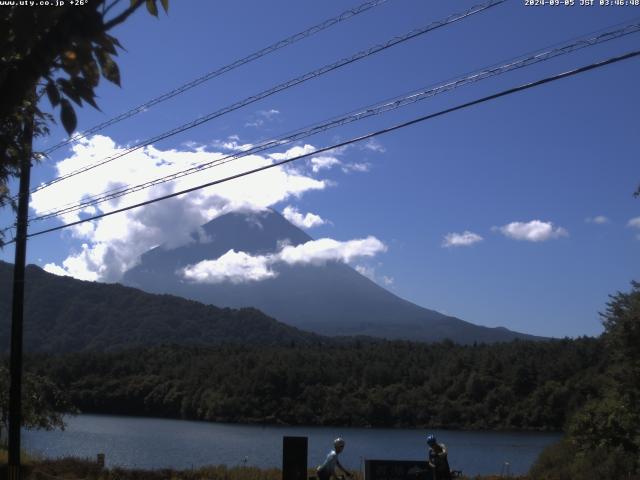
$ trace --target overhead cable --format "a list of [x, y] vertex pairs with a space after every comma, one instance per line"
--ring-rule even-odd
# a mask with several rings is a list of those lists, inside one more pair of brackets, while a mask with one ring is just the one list
[[[639, 56], [640, 50], [636, 50], [626, 54], [614, 57], [525, 84], [449, 108], [364, 135], [304, 154], [230, 176], [156, 198], [73, 222], [32, 233], [27, 236], [32, 237], [56, 231], [130, 210], [155, 203], [164, 200], [260, 172], [321, 153], [329, 151], [395, 131], [428, 120], [506, 96], [589, 71]], [[15, 242], [13, 238], [8, 244]]]
[[41, 190], [49, 186], [113, 161], [137, 150], [195, 127], [245, 106], [312, 79], [375, 54], [419, 36], [474, 15], [503, 3], [508, 0], [491, 0], [483, 4], [474, 6], [461, 13], [453, 14], [443, 20], [434, 22], [424, 27], [415, 29], [403, 35], [395, 37], [382, 44], [377, 45], [327, 65], [285, 82], [255, 95], [246, 98], [233, 104], [206, 115], [149, 139], [139, 142], [119, 153], [106, 158], [96, 163], [81, 168], [44, 183], [32, 189], [31, 193]]
[[29, 219], [30, 222], [43, 220], [80, 210], [100, 203], [118, 198], [157, 185], [171, 181], [251, 155], [305, 138], [356, 121], [403, 107], [448, 91], [511, 71], [545, 61], [588, 47], [596, 45], [634, 33], [640, 32], [640, 21], [607, 31], [598, 35], [579, 39], [551, 48], [544, 49], [524, 56], [520, 56], [501, 64], [488, 67], [449, 81], [366, 107], [351, 113], [310, 126], [274, 139], [267, 140], [247, 149], [167, 175], [132, 186], [115, 188], [90, 197], [55, 208]]
[[146, 111], [152, 107], [187, 91], [203, 83], [237, 68], [322, 31], [384, 3], [388, 0], [373, 0], [364, 3], [354, 8], [347, 10], [336, 16], [326, 20], [303, 31], [290, 36], [242, 58], [199, 77], [127, 111], [59, 143], [43, 151], [47, 155], [67, 145], [75, 143], [79, 140], [96, 133], [112, 125]]

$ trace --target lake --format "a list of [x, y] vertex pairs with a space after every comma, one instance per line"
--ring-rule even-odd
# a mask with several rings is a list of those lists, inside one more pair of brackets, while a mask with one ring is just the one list
[[[334, 438], [341, 435], [346, 441], [346, 447], [341, 456], [342, 463], [348, 468], [355, 470], [364, 469], [363, 459], [423, 460], [426, 455], [426, 430], [365, 428], [257, 426], [148, 418], [82, 414], [68, 418], [66, 431], [24, 431], [21, 444], [25, 450], [50, 458], [69, 456], [96, 458], [97, 453], [105, 453], [107, 467], [117, 466], [153, 469], [169, 467], [179, 469], [221, 464], [232, 466], [244, 464], [261, 467], [281, 467], [283, 436], [308, 436], [309, 466], [315, 466], [322, 462], [330, 449]], [[497, 474], [508, 467], [512, 474], [526, 473], [540, 452], [546, 447], [560, 438], [560, 433], [513, 433], [476, 431], [432, 430], [440, 442], [447, 444], [451, 468], [463, 470], [466, 475]]]

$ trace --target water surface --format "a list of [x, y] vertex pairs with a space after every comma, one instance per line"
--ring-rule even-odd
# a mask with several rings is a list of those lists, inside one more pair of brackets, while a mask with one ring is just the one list
[[[308, 436], [309, 466], [315, 466], [323, 461], [337, 435], [344, 437], [347, 445], [340, 459], [346, 467], [356, 470], [363, 468], [363, 459], [424, 460], [426, 455], [426, 430], [363, 428], [258, 426], [149, 418], [93, 415], [87, 414], [68, 418], [66, 431], [26, 431], [23, 435], [23, 447], [28, 451], [52, 458], [67, 456], [95, 458], [98, 453], [105, 453], [107, 467], [119, 466], [135, 468], [173, 468], [180, 469], [221, 464], [231, 466], [244, 464], [261, 467], [281, 467], [283, 436]], [[556, 433], [513, 433], [474, 431], [433, 430], [439, 440], [448, 446], [451, 468], [463, 470], [467, 475], [488, 474], [499, 474], [508, 467], [513, 475], [526, 473], [540, 452], [561, 437]]]

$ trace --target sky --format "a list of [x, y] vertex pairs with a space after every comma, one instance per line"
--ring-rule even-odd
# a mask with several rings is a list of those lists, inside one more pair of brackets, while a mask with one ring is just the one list
[[[276, 209], [318, 241], [296, 251], [300, 261], [344, 261], [403, 299], [478, 324], [552, 337], [599, 335], [608, 295], [629, 289], [631, 281], [640, 279], [640, 200], [632, 195], [640, 182], [638, 106], [640, 102], [640, 57], [479, 105], [239, 179], [64, 230], [30, 238], [26, 260], [54, 273], [95, 281], [117, 282], [146, 250], [161, 244], [171, 248], [193, 241], [191, 233], [216, 216], [238, 209]], [[527, 6], [524, 1], [511, 0], [280, 92], [32, 194], [31, 216], [116, 187], [133, 185], [246, 150], [261, 142], [492, 66], [626, 22], [640, 22], [640, 6]], [[80, 132], [194, 79], [361, 4], [356, 1], [201, 1], [171, 2], [169, 14], [156, 19], [142, 10], [112, 32], [126, 48], [117, 58], [123, 83], [120, 88], [102, 80], [97, 92], [101, 112], [88, 106], [77, 110]], [[469, 1], [439, 2], [388, 0], [377, 7], [216, 78], [55, 153], [32, 169], [32, 187], [106, 158], [131, 146], [328, 64], [482, 3]], [[31, 233], [290, 158], [554, 74], [640, 48], [638, 33], [455, 89], [402, 108], [256, 154], [78, 212], [30, 224]], [[269, 260], [235, 252], [186, 269], [192, 280], [261, 281], [270, 277]], [[36, 140], [35, 149], [44, 149], [66, 138], [63, 129], [53, 126], [50, 136]], [[0, 254], [2, 260], [13, 262], [13, 248], [7, 245]], [[3, 226], [14, 222], [9, 210], [0, 213]], [[292, 258], [284, 246], [277, 258]], [[40, 107], [51, 110], [47, 99]]]

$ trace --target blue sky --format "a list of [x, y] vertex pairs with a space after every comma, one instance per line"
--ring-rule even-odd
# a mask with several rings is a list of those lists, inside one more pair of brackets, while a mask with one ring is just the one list
[[[198, 223], [247, 203], [294, 213], [317, 215], [324, 223], [306, 229], [313, 238], [332, 238], [346, 249], [361, 245], [364, 250], [341, 257], [402, 298], [478, 324], [550, 336], [596, 335], [602, 330], [597, 312], [604, 310], [608, 294], [627, 289], [632, 279], [637, 279], [640, 244], [640, 200], [631, 196], [640, 181], [637, 107], [640, 101], [640, 60], [634, 59], [441, 117], [314, 160], [306, 160], [264, 176], [167, 203], [142, 213], [114, 215], [109, 222], [35, 237], [29, 241], [28, 261], [83, 278], [113, 282], [142, 250], [164, 242], [179, 244]], [[251, 144], [440, 82], [626, 21], [640, 21], [640, 6], [526, 6], [520, 1], [511, 1], [425, 35], [231, 113], [49, 189], [33, 197], [34, 214], [116, 184], [130, 184], [230, 152], [238, 145]], [[141, 11], [114, 33], [128, 50], [119, 55], [122, 89], [102, 81], [98, 91], [101, 113], [90, 108], [78, 109], [79, 129], [88, 128], [162, 93], [359, 4], [355, 2], [173, 1], [168, 15], [156, 19]], [[33, 169], [32, 187], [76, 167], [97, 161], [125, 145], [153, 136], [314, 69], [472, 6], [477, 2], [430, 2], [388, 0], [385, 4], [213, 80], [104, 131], [74, 148], [61, 149]], [[534, 80], [640, 47], [640, 33], [451, 91], [405, 108], [314, 136], [296, 144], [298, 151], [308, 151]], [[65, 137], [58, 127], [36, 145], [44, 149]], [[224, 174], [213, 169], [181, 185], [195, 185]], [[282, 157], [261, 155], [233, 168], [259, 165]], [[32, 231], [61, 224], [53, 220], [32, 226]], [[13, 262], [13, 248], [6, 247], [0, 258]], [[139, 194], [136, 200], [158, 196], [158, 190]], [[9, 212], [2, 213], [3, 224], [11, 222]], [[177, 187], [165, 184], [163, 193]], [[271, 152], [283, 154], [290, 146]]]

